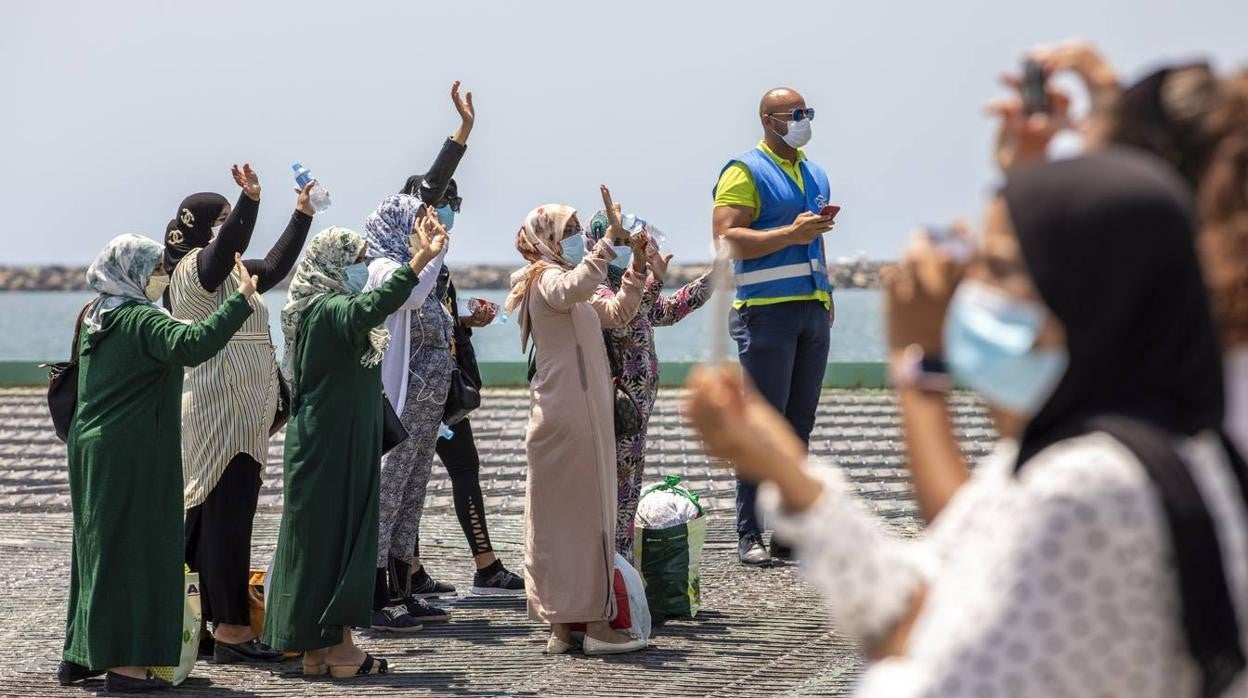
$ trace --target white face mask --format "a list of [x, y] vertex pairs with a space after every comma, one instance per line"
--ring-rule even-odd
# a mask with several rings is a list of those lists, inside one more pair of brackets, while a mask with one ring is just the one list
[[145, 295], [149, 301], [154, 302], [158, 301], [162, 296], [169, 285], [170, 280], [168, 275], [154, 275], [150, 277], [145, 289]]
[[222, 224], [212, 226], [212, 235], [214, 239], [218, 235], [220, 231], [224, 224]]
[[812, 135], [811, 130], [811, 123], [809, 119], [803, 119], [800, 121], [793, 121], [787, 122], [788, 126], [787, 132], [783, 134], [777, 133], [786, 144], [793, 148], [800, 148], [806, 145], [810, 140]]

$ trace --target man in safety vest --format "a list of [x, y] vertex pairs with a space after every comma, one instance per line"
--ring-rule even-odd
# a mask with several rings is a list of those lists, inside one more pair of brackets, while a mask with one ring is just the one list
[[[730, 161], [721, 172], [714, 194], [713, 233], [732, 244], [737, 295], [731, 317], [731, 333], [737, 344], [742, 367], [769, 403], [782, 412], [799, 436], [807, 442], [813, 428], [829, 350], [829, 327], [834, 312], [822, 235], [833, 227], [832, 219], [818, 213], [830, 203], [827, 173], [800, 150], [810, 139], [814, 112], [797, 91], [780, 87], [764, 94], [759, 112], [764, 138], [756, 147]], [[739, 561], [752, 566], [770, 565], [773, 558], [790, 558], [792, 552], [773, 539], [770, 554], [762, 542], [762, 527], [755, 513], [756, 484], [738, 479], [736, 496]]]

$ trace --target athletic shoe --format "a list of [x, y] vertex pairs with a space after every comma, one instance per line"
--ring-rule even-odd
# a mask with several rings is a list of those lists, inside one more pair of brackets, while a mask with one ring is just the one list
[[519, 596], [525, 593], [525, 584], [524, 579], [508, 570], [500, 564], [497, 570], [489, 574], [489, 567], [485, 570], [479, 570], [474, 574], [472, 591], [473, 595], [498, 596]]
[[450, 619], [450, 611], [433, 606], [427, 603], [424, 599], [420, 599], [409, 597], [400, 602], [403, 606], [409, 616], [422, 623], [439, 622], [444, 622]]
[[456, 588], [449, 584], [433, 579], [428, 573], [426, 569], [422, 566], [420, 570], [410, 575], [409, 592], [410, 596], [418, 599], [439, 597], [452, 595], [456, 594]]
[[410, 615], [404, 605], [398, 604], [378, 610], [373, 610], [371, 618], [371, 629], [378, 631], [404, 633], [412, 633], [421, 630], [423, 626], [420, 621]]

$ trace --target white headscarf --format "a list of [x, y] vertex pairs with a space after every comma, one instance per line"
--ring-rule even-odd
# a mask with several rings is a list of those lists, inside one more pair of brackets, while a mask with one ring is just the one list
[[129, 302], [134, 301], [154, 306], [165, 312], [163, 308], [147, 298], [145, 289], [164, 252], [164, 246], [156, 241], [136, 234], [123, 234], [112, 239], [98, 255], [88, 268], [86, 275], [87, 284], [100, 295], [85, 316], [83, 321], [88, 333], [93, 333], [102, 328], [105, 314]]

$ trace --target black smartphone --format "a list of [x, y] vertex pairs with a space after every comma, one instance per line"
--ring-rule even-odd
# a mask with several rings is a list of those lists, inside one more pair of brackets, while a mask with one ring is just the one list
[[1050, 107], [1046, 86], [1047, 76], [1043, 68], [1038, 64], [1032, 61], [1025, 61], [1023, 65], [1023, 78], [1020, 87], [1024, 114], [1028, 116], [1039, 113], [1049, 113]]

